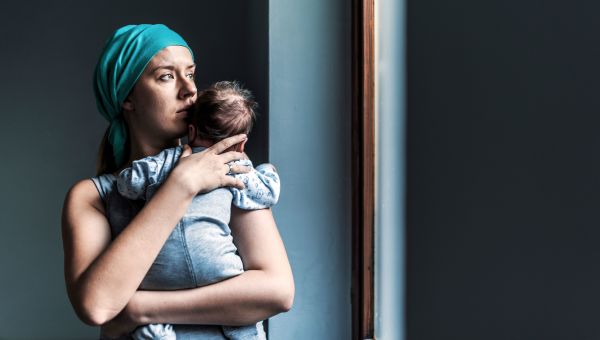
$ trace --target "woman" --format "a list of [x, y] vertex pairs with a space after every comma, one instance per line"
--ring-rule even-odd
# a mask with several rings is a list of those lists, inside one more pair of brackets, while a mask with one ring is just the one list
[[[195, 65], [189, 47], [179, 35], [162, 25], [130, 25], [117, 30], [107, 44], [97, 68], [95, 87], [99, 110], [112, 122], [106, 133], [100, 161], [100, 176], [78, 182], [69, 191], [64, 202], [62, 227], [65, 258], [65, 279], [70, 300], [78, 316], [87, 324], [103, 326], [104, 335], [114, 337], [131, 332], [137, 325], [156, 323], [207, 325], [247, 325], [291, 309], [294, 292], [293, 278], [285, 250], [270, 210], [241, 211], [233, 209], [230, 227], [246, 271], [237, 277], [208, 286], [180, 291], [136, 291], [139, 285], [168, 237], [195, 195], [225, 186], [243, 187], [242, 183], [227, 175], [230, 170], [226, 163], [244, 157], [239, 153], [222, 151], [246, 139], [244, 135], [230, 137], [201, 153], [193, 154], [187, 146], [179, 163], [155, 195], [142, 207], [114, 197], [114, 174], [134, 160], [153, 154], [179, 143], [179, 138], [185, 134], [187, 110], [197, 98], [194, 80]], [[177, 331], [178, 337], [198, 338], [213, 331], [208, 326], [181, 327]], [[238, 173], [248, 171], [242, 167], [232, 167], [231, 172]], [[111, 229], [121, 231], [116, 235], [111, 235]]]

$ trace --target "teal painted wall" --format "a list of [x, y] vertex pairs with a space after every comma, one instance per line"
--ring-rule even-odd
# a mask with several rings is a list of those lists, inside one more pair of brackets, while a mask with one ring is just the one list
[[404, 0], [378, 0], [376, 4], [376, 74], [376, 185], [375, 246], [375, 339], [398, 340], [405, 339], [405, 317], [404, 313], [405, 299], [405, 224], [406, 206], [405, 193], [406, 121], [405, 50], [405, 8], [406, 4]]
[[349, 339], [351, 334], [350, 285], [351, 281], [350, 156], [351, 82], [350, 65], [350, 2], [340, 0], [330, 1], [311, 0], [301, 1], [278, 0], [269, 2], [269, 96], [270, 100], [269, 127], [269, 158], [278, 167], [282, 180], [282, 197], [274, 211], [279, 228], [285, 243], [295, 276], [296, 292], [294, 307], [290, 312], [272, 318], [270, 324], [270, 339]]

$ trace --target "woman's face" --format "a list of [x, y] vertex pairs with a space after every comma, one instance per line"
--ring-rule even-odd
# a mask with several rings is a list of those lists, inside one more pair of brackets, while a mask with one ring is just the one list
[[152, 58], [123, 105], [124, 113], [133, 136], [138, 142], [160, 148], [185, 134], [187, 127], [185, 119], [188, 114], [190, 106], [195, 102], [197, 91], [194, 81], [195, 65], [190, 52], [185, 46], [169, 46], [159, 52]]

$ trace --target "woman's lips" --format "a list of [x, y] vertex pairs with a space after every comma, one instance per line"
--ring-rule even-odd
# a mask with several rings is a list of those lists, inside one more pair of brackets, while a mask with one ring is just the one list
[[182, 116], [187, 117], [189, 113], [190, 112], [186, 109], [187, 110], [181, 110], [176, 112], [176, 113], [178, 116]]

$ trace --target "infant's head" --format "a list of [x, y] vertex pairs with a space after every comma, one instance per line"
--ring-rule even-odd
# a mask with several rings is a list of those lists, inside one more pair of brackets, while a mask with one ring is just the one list
[[[252, 127], [255, 116], [255, 111], [257, 104], [253, 99], [251, 92], [243, 88], [237, 81], [220, 81], [212, 85], [198, 94], [197, 100], [192, 110], [189, 120], [189, 130], [188, 134], [189, 144], [193, 146], [209, 146], [225, 138], [239, 134], [248, 134]], [[234, 148], [238, 151], [243, 152], [244, 143]]]

